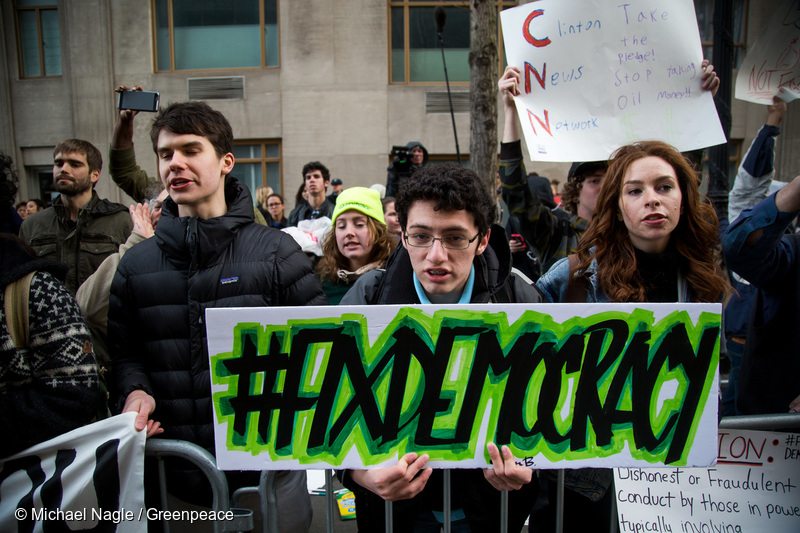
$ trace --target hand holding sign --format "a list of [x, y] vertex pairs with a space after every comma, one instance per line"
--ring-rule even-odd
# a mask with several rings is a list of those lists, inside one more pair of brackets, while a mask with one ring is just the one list
[[532, 478], [532, 469], [517, 464], [508, 446], [504, 446], [500, 449], [492, 442], [487, 445], [491, 459], [493, 468], [484, 470], [484, 476], [489, 483], [498, 490], [505, 491], [518, 490], [524, 485], [530, 482]]
[[429, 459], [428, 455], [419, 456], [415, 453], [408, 453], [403, 456], [395, 466], [368, 470], [354, 470], [351, 474], [355, 482], [388, 501], [394, 501], [411, 499], [421, 492], [432, 474], [432, 468], [426, 468]]
[[701, 65], [701, 70], [703, 71], [702, 82], [702, 86], [703, 90], [710, 91], [713, 97], [715, 96], [720, 86], [720, 81], [714, 69], [713, 65], [706, 59], [704, 59]]
[[518, 68], [521, 78], [517, 109], [531, 158], [546, 161], [604, 160], [619, 146], [643, 139], [663, 140], [684, 151], [724, 143], [725, 139], [711, 96], [703, 88], [715, 91], [719, 81], [703, 59], [693, 4], [688, 0], [665, 3], [652, 0], [631, 1], [617, 4], [584, 1], [566, 2], [542, 0], [501, 12], [508, 65]]

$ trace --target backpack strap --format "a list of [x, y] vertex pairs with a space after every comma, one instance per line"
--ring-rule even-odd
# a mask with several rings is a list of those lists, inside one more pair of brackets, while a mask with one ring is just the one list
[[7, 285], [4, 292], [4, 309], [7, 328], [10, 336], [16, 348], [19, 349], [26, 348], [29, 344], [29, 294], [32, 279], [36, 272], [29, 273], [25, 276]]

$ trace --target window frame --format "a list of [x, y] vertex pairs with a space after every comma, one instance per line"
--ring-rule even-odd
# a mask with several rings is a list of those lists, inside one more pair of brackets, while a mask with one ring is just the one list
[[[428, 8], [442, 7], [447, 8], [459, 7], [469, 9], [471, 3], [467, 0], [387, 0], [387, 48], [388, 84], [398, 86], [432, 86], [437, 87], [446, 85], [446, 81], [414, 81], [410, 80], [411, 67], [410, 62], [410, 11], [411, 7]], [[403, 14], [404, 81], [393, 81], [392, 76], [393, 71], [392, 54], [392, 9], [402, 8]], [[504, 49], [502, 45], [502, 30], [500, 22], [500, 12], [505, 9], [518, 6], [518, 0], [495, 0], [497, 12], [498, 68], [502, 73], [505, 63]], [[470, 81], [458, 81], [450, 80], [449, 85], [459, 87], [469, 87]]]
[[175, 64], [174, 25], [173, 0], [167, 0], [167, 27], [169, 43], [169, 68], [159, 69], [158, 58], [158, 44], [157, 35], [158, 31], [157, 10], [157, 0], [150, 0], [151, 22], [152, 56], [153, 73], [178, 73], [217, 72], [251, 70], [275, 70], [281, 68], [281, 45], [280, 0], [275, 0], [277, 39], [277, 65], [266, 65], [267, 56], [265, 30], [264, 32], [266, 12], [265, 0], [258, 0], [259, 8], [259, 30], [261, 62], [260, 66], [228, 67], [208, 67], [188, 69], [176, 69]]
[[[284, 191], [283, 159], [282, 154], [282, 139], [278, 138], [262, 138], [260, 139], [236, 139], [233, 143], [233, 147], [242, 146], [250, 146], [259, 145], [261, 152], [261, 158], [236, 158], [233, 173], [231, 174], [236, 175], [236, 164], [260, 164], [261, 172], [261, 187], [270, 185], [267, 182], [267, 163], [278, 163], [278, 178], [280, 189], [273, 191], [285, 198]], [[277, 145], [278, 151], [278, 156], [267, 156], [267, 145]], [[252, 191], [254, 205], [256, 203], [255, 190]]]
[[[733, 68], [738, 69], [747, 53], [747, 43], [749, 20], [749, 0], [741, 0], [742, 4], [742, 22], [740, 40], [731, 42], [734, 60]], [[714, 44], [712, 31], [711, 40], [702, 40], [701, 34], [701, 47], [703, 51], [704, 57], [710, 60], [712, 59]], [[708, 27], [713, 28], [713, 18]], [[703, 0], [705, 1], [713, 3], [713, 0]], [[731, 28], [735, 31], [737, 28]], [[735, 5], [732, 7], [735, 9]]]
[[[63, 47], [60, 15], [57, 0], [42, 0], [42, 4], [27, 6], [20, 6], [15, 0], [13, 4], [16, 35], [16, 40], [18, 64], [18, 73], [20, 79], [35, 79], [58, 78], [63, 76]], [[42, 11], [55, 11], [58, 20], [59, 32], [59, 55], [62, 55], [60, 60], [61, 72], [58, 74], [47, 74], [45, 55], [44, 39], [42, 27]], [[20, 18], [21, 12], [31, 11], [34, 12], [36, 21], [37, 45], [38, 52], [37, 57], [41, 74], [32, 76], [25, 74], [25, 60], [23, 56], [21, 28]]]

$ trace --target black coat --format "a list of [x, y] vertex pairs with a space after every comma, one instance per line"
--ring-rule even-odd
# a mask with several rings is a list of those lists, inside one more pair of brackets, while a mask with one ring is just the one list
[[309, 261], [289, 235], [254, 223], [252, 201], [247, 190], [229, 175], [225, 191], [228, 212], [223, 216], [206, 220], [177, 216], [177, 206], [168, 198], [154, 237], [133, 247], [122, 259], [112, 284], [109, 308], [109, 341], [112, 357], [112, 380], [119, 407], [132, 390], [142, 389], [155, 397], [158, 406], [151, 417], [165, 428], [164, 437], [191, 441], [214, 452], [209, 360], [206, 340], [205, 309], [216, 307], [323, 305], [325, 300]]

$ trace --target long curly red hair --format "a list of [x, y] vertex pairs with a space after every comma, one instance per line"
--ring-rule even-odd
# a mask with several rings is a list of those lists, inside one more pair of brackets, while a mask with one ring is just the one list
[[677, 176], [682, 195], [682, 212], [679, 222], [670, 237], [670, 245], [674, 246], [681, 258], [681, 271], [695, 302], [719, 302], [730, 293], [730, 285], [720, 266], [720, 248], [717, 217], [713, 208], [699, 193], [699, 176], [690, 163], [677, 149], [662, 141], [643, 141], [620, 147], [612, 156], [598, 199], [595, 214], [576, 251], [578, 258], [576, 272], [584, 272], [595, 258], [598, 265], [599, 288], [614, 302], [643, 302], [647, 299], [644, 281], [639, 274], [635, 251], [627, 228], [622, 220], [619, 203], [625, 174], [634, 161], [650, 156], [659, 157], [672, 166]]

